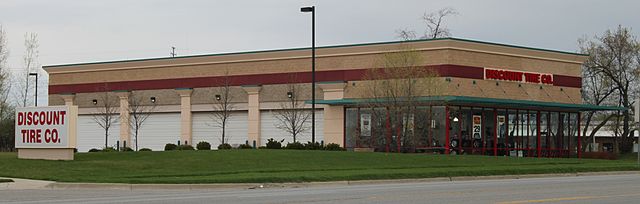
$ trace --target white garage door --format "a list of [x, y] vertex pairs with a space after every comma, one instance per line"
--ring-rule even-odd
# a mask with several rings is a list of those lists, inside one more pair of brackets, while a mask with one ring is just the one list
[[[149, 148], [155, 151], [162, 151], [167, 143], [171, 143], [176, 144], [180, 138], [181, 118], [179, 113], [153, 113], [144, 122], [138, 133], [138, 149], [145, 148]], [[131, 140], [135, 145], [135, 137], [132, 129], [131, 136]], [[130, 146], [135, 149], [134, 145]]]
[[[206, 141], [210, 143], [213, 149], [216, 149], [221, 142], [222, 129], [212, 118], [212, 112], [195, 112], [192, 116], [192, 132], [194, 146], [201, 141]], [[248, 115], [247, 111], [235, 111], [231, 113], [227, 123], [225, 134], [225, 138], [231, 146], [236, 146], [240, 144], [244, 144], [248, 138]]]
[[[279, 141], [285, 139], [283, 146], [293, 141], [292, 135], [284, 130], [277, 128], [281, 121], [277, 119], [276, 115], [279, 110], [265, 110], [261, 112], [261, 144], [264, 145], [266, 144], [268, 139], [273, 138]], [[321, 142], [323, 139], [323, 110], [317, 110], [315, 115], [316, 123], [316, 142]], [[309, 120], [307, 122], [308, 127], [308, 131], [304, 132], [297, 136], [296, 140], [302, 143], [306, 143], [311, 140], [311, 116], [309, 116]], [[311, 113], [309, 109], [309, 114]]]
[[[103, 149], [105, 144], [105, 132], [103, 128], [96, 122], [94, 120], [92, 115], [80, 115], [78, 119], [77, 136], [77, 148], [79, 152], [86, 152], [93, 148], [99, 149]], [[109, 130], [109, 134], [107, 140], [108, 142], [107, 146], [116, 148], [116, 143], [119, 139], [120, 131], [120, 124], [121, 123], [117, 122], [112, 124]], [[114, 117], [119, 118], [119, 115], [115, 115]]]

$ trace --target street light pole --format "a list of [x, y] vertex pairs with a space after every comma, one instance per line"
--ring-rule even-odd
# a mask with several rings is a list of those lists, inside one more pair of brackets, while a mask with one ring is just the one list
[[35, 105], [37, 108], [38, 104], [38, 74], [36, 73], [29, 73], [29, 76], [35, 76]]
[[315, 76], [315, 6], [310, 6], [312, 7], [303, 7], [301, 8], [301, 12], [311, 12], [312, 16], [312, 143], [316, 144], [315, 143], [315, 103], [316, 105], [315, 96], [315, 85], [316, 81]]

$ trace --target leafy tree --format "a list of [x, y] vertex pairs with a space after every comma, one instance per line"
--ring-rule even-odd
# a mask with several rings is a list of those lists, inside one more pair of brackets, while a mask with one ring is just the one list
[[636, 37], [631, 33], [631, 29], [619, 25], [615, 30], [607, 30], [601, 36], [596, 35], [593, 39], [582, 39], [580, 42], [581, 51], [589, 56], [584, 65], [585, 72], [589, 73], [586, 79], [599, 78], [592, 84], [586, 84], [588, 92], [594, 90], [591, 86], [602, 88], [600, 98], [595, 94], [590, 95], [595, 97], [586, 97], [585, 101], [593, 103], [595, 99], [601, 100], [610, 104], [615, 104], [628, 109], [622, 111], [618, 111], [615, 115], [615, 125], [613, 130], [615, 134], [615, 150], [624, 153], [632, 151], [633, 143], [633, 128], [631, 127], [632, 117], [631, 111], [633, 106], [633, 99], [638, 97], [640, 89], [640, 45]]

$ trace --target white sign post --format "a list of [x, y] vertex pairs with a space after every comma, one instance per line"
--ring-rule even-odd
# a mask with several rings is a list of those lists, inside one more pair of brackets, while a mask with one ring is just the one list
[[50, 106], [48, 107], [28, 107], [16, 109], [15, 136], [15, 146], [18, 150], [18, 158], [23, 159], [71, 160], [74, 160], [74, 152], [76, 145], [76, 132], [78, 112], [77, 106]]

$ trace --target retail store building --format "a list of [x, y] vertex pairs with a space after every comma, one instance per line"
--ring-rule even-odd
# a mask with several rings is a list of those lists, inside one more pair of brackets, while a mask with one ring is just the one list
[[[317, 51], [317, 79], [316, 140], [326, 143], [336, 143], [350, 150], [457, 153], [538, 157], [577, 157], [580, 151], [580, 111], [594, 110], [609, 111], [617, 108], [581, 104], [581, 66], [586, 57], [580, 54], [452, 38], [320, 47]], [[307, 102], [306, 111], [310, 111], [311, 54], [309, 48], [291, 49], [92, 63], [44, 66], [50, 76], [49, 93], [50, 105], [79, 105], [78, 151], [104, 147], [105, 141], [104, 131], [93, 119], [106, 93], [112, 95], [119, 107], [126, 107], [132, 95], [153, 99], [154, 113], [148, 118], [139, 134], [138, 146], [161, 151], [166, 143], [195, 143], [208, 140], [215, 148], [220, 142], [221, 128], [215, 124], [211, 116], [224, 82], [230, 85], [234, 106], [226, 132], [232, 144], [264, 145], [269, 138], [291, 142], [291, 135], [278, 127], [278, 115], [291, 95], [290, 87], [294, 84], [298, 87], [298, 99]], [[419, 68], [438, 74], [432, 79], [438, 82], [440, 91], [436, 94], [413, 97], [411, 113], [398, 114], [381, 99], [375, 103], [361, 91], [370, 85], [365, 76], [373, 70], [381, 68], [380, 61], [387, 53], [397, 53], [408, 47], [421, 56]], [[130, 124], [118, 122], [112, 126], [107, 142], [108, 146], [133, 142]], [[304, 142], [311, 140], [309, 131], [304, 131], [298, 140]], [[130, 117], [128, 112], [118, 113], [121, 118]]]

